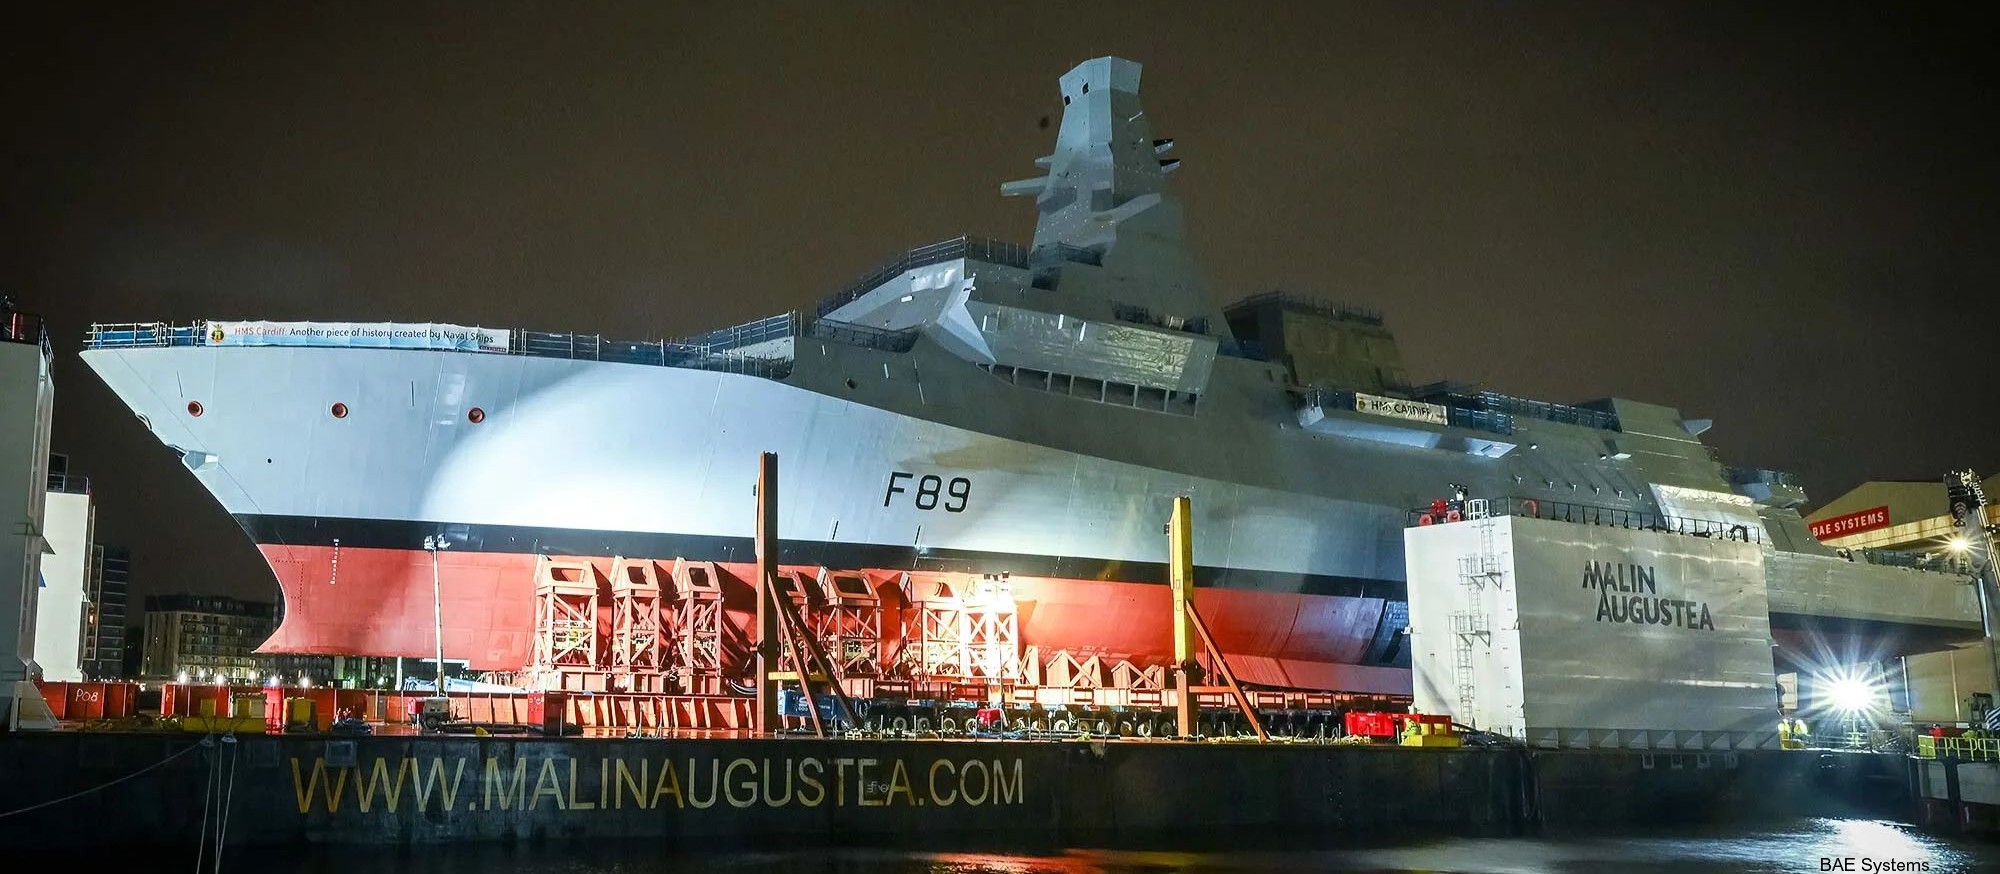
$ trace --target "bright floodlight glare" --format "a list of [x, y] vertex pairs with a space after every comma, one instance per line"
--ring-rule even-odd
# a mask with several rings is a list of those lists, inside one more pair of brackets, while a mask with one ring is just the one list
[[1957, 553], [1963, 553], [1969, 550], [1970, 546], [1970, 541], [1963, 537], [1952, 537], [1947, 544], [1947, 548], [1951, 551]]
[[1862, 678], [1851, 676], [1840, 676], [1832, 679], [1826, 686], [1828, 696], [1833, 706], [1843, 712], [1860, 712], [1872, 709], [1879, 690]]

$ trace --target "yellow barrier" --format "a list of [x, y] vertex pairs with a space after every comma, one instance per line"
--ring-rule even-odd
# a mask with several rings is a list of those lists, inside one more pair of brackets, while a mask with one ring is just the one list
[[1915, 737], [1917, 757], [1935, 759], [1940, 758], [1967, 761], [2000, 761], [2000, 737], [1979, 737], [1975, 738], [1957, 737], [1934, 737], [1927, 734], [1920, 734]]

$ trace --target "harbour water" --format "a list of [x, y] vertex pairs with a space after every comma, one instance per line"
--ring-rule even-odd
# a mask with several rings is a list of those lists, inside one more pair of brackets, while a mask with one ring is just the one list
[[1421, 872], [1466, 872], [1470, 874], [1565, 874], [1608, 871], [1677, 874], [1684, 872], [1966, 872], [2000, 870], [2000, 846], [1933, 836], [1899, 823], [1879, 820], [1819, 818], [1753, 830], [1724, 828], [1605, 832], [1509, 838], [1436, 838], [1358, 846], [1349, 840], [1316, 847], [1258, 848], [1256, 835], [1243, 835], [1244, 849], [1210, 851], [1056, 848], [994, 852], [872, 849], [793, 850], [776, 843], [759, 850], [734, 849], [709, 853], [665, 853], [642, 844], [507, 849], [475, 846], [397, 850], [335, 850], [295, 855], [278, 867], [259, 867], [278, 874], [342, 874], [363, 869], [374, 874], [483, 874], [503, 870], [513, 874], [679, 874], [683, 872], [736, 872], [754, 874], [1143, 874], [1320, 871], [1414, 874]]

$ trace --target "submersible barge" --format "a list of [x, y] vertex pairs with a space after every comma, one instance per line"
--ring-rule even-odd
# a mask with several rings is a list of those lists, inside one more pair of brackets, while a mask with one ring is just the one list
[[1773, 752], [1659, 753], [1145, 742], [524, 739], [445, 737], [322, 738], [254, 735], [226, 743], [199, 736], [69, 733], [0, 736], [0, 760], [10, 763], [0, 806], [8, 810], [151, 768], [122, 784], [0, 821], [0, 837], [16, 848], [43, 849], [225, 841], [227, 846], [641, 839], [662, 847], [698, 848], [781, 839], [801, 843], [917, 843], [950, 837], [962, 846], [1145, 840], [1165, 835], [1192, 843], [1241, 844], [1249, 827], [1259, 841], [1373, 832], [1507, 835], [1546, 826], [1623, 826], [1851, 813], [1872, 799], [1871, 815], [1900, 814], [1894, 758], [1844, 755], [1827, 768], [1818, 755]]

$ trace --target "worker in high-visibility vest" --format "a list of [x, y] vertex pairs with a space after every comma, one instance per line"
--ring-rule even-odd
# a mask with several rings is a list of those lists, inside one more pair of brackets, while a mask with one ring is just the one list
[[1806, 723], [1794, 714], [1781, 714], [1779, 729], [1780, 744], [1782, 749], [1804, 749], [1806, 737], [1809, 733]]

